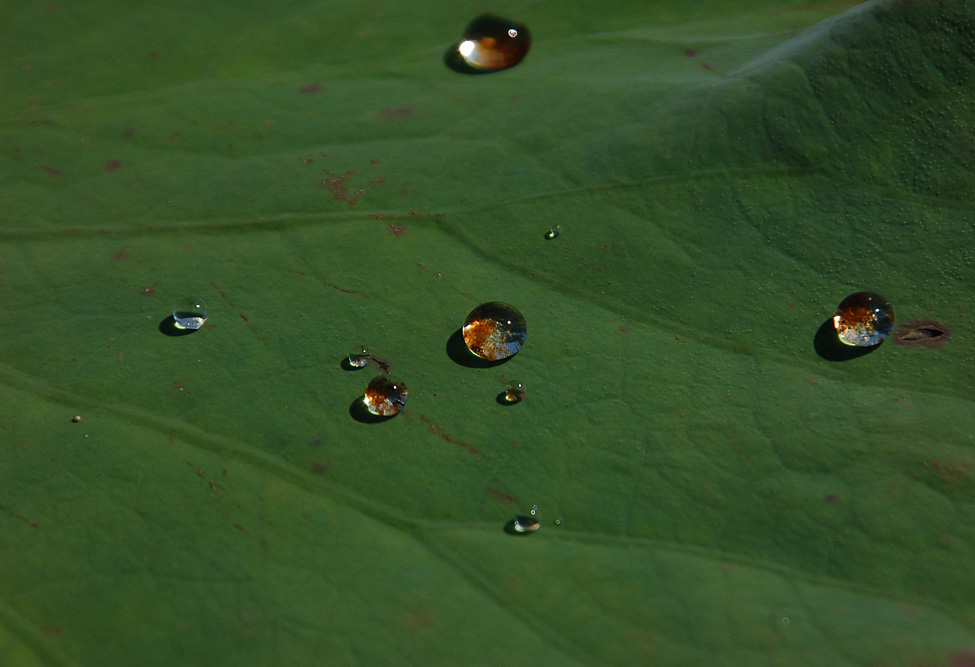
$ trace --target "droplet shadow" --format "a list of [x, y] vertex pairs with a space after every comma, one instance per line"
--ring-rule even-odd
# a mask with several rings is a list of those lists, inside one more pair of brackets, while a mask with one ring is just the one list
[[177, 326], [175, 320], [171, 314], [162, 320], [158, 326], [158, 330], [164, 335], [172, 337], [176, 337], [188, 335], [195, 333], [200, 329], [189, 329]]
[[515, 356], [514, 355], [495, 361], [490, 361], [477, 356], [468, 348], [464, 340], [462, 328], [458, 328], [448, 339], [446, 345], [446, 354], [451, 360], [460, 365], [469, 368], [483, 369], [499, 366], [505, 363]]
[[349, 408], [349, 413], [352, 418], [360, 423], [369, 424], [373, 424], [385, 422], [393, 419], [396, 415], [388, 416], [375, 415], [369, 411], [364, 402], [364, 397], [360, 396], [353, 401]]
[[816, 353], [826, 361], [835, 362], [843, 362], [864, 356], [879, 348], [882, 344], [866, 347], [846, 345], [840, 340], [835, 328], [832, 317], [829, 317], [820, 327], [815, 335], [813, 343]]

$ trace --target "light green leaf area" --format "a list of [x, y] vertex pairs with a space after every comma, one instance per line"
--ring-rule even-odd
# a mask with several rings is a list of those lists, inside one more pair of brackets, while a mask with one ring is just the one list
[[[975, 661], [975, 353], [972, 341], [975, 268], [975, 10], [963, 0], [851, 2], [500, 3], [378, 2], [7, 3], [0, 17], [0, 664], [577, 665], [968, 665]], [[892, 303], [899, 325], [933, 319], [951, 331], [935, 348], [887, 341], [870, 354], [842, 360], [824, 351], [822, 334], [841, 299], [858, 290], [878, 291]], [[527, 23], [534, 41], [525, 62], [507, 71], [471, 77], [448, 69], [443, 58], [469, 21], [486, 10]], [[501, 366], [469, 365], [450, 341], [474, 305], [495, 300], [516, 305], [529, 323], [526, 347]], [[359, 344], [371, 348], [410, 389], [405, 412], [383, 423], [363, 423], [354, 405], [378, 367], [346, 371], [341, 362]], [[160, 330], [178, 299], [191, 293], [209, 302], [210, 320], [193, 335], [166, 336]], [[542, 528], [529, 535], [508, 534], [503, 526], [536, 504]], [[509, 381], [525, 383], [526, 400], [506, 407], [496, 400]]]

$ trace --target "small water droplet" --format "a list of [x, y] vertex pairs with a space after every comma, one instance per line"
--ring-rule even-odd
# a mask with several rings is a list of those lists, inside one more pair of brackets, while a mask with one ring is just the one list
[[554, 522], [555, 525], [557, 526], [561, 525], [563, 521], [563, 517], [560, 515]]
[[189, 329], [193, 330], [198, 329], [203, 326], [208, 317], [208, 310], [205, 301], [195, 296], [187, 296], [180, 300], [174, 308], [173, 313], [176, 328], [181, 329]]
[[398, 414], [405, 405], [408, 397], [407, 387], [402, 382], [383, 376], [376, 376], [367, 387], [363, 399], [363, 403], [371, 414], [379, 416], [390, 417]]
[[74, 415], [76, 416], [73, 416], [71, 421], [74, 423], [77, 423], [81, 421], [82, 419], [83, 418], [79, 415]]
[[495, 361], [505, 359], [517, 353], [524, 344], [527, 334], [527, 326], [524, 318], [518, 310], [511, 306], [500, 302], [489, 302], [480, 305], [472, 310], [465, 321], [462, 332], [467, 347], [476, 355], [489, 361]]
[[531, 516], [535, 517], [538, 510], [538, 505], [536, 504], [534, 505], [533, 505], [530, 511]]
[[457, 52], [466, 66], [481, 72], [492, 72], [507, 69], [516, 65], [522, 61], [530, 48], [531, 40], [527, 26], [510, 20], [490, 15], [482, 15], [471, 22], [464, 32], [462, 41], [455, 46]]
[[546, 240], [551, 240], [556, 238], [560, 236], [561, 230], [560, 225], [556, 225], [543, 235]]
[[367, 365], [372, 358], [372, 353], [366, 348], [362, 346], [356, 348], [349, 354], [348, 359], [349, 365], [355, 368], [361, 368]]
[[894, 321], [894, 313], [889, 303], [881, 296], [868, 292], [859, 292], [846, 297], [837, 308], [833, 321], [840, 341], [846, 345], [864, 347], [879, 345], [892, 332]]
[[526, 395], [525, 386], [521, 383], [509, 383], [507, 386], [504, 396], [504, 400], [508, 403], [517, 403], [524, 399]]
[[540, 523], [532, 517], [528, 517], [521, 515], [519, 515], [514, 518], [511, 525], [515, 533], [529, 533], [537, 531], [540, 527]]

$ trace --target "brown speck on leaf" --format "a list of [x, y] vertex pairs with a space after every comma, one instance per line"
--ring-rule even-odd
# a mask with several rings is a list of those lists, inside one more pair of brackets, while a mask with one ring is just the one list
[[932, 320], [907, 322], [899, 326], [893, 337], [894, 343], [907, 346], [913, 345], [928, 348], [935, 348], [947, 341], [950, 336], [951, 330], [946, 324]]
[[57, 178], [62, 178], [63, 174], [57, 170], [47, 166], [42, 165], [40, 168], [46, 173], [51, 176]]
[[408, 104], [399, 107], [391, 108], [387, 108], [379, 111], [379, 116], [384, 119], [407, 118], [411, 116], [415, 111], [415, 107]]
[[693, 58], [697, 56], [697, 51], [694, 49], [688, 49], [684, 51], [684, 53], [685, 57], [689, 58]]
[[117, 159], [111, 159], [106, 161], [103, 168], [107, 171], [113, 171], [121, 168], [122, 164], [121, 160]]
[[374, 214], [370, 214], [370, 217], [377, 220], [381, 220], [385, 217], [384, 216], [383, 214], [373, 213]]
[[113, 255], [113, 260], [119, 261], [127, 259], [130, 255], [123, 249]]
[[143, 286], [141, 289], [141, 294], [145, 295], [149, 295], [155, 293], [155, 286], [159, 283], [155, 283], [149, 286]]
[[299, 88], [299, 91], [304, 94], [312, 94], [320, 92], [322, 88], [321, 84], [318, 82], [314, 82], [309, 84], [304, 85]]
[[311, 463], [311, 468], [313, 472], [320, 475], [324, 475], [328, 470], [330, 466], [325, 463], [316, 461]]
[[406, 233], [407, 229], [402, 225], [394, 223], [389, 223], [389, 229], [393, 235], [398, 237], [402, 236]]
[[122, 136], [126, 137], [130, 137], [134, 136], [135, 132], [135, 130], [131, 128], [127, 128], [122, 131]]
[[351, 204], [356, 204], [355, 198], [349, 198], [349, 189], [345, 184], [354, 173], [354, 170], [349, 170], [342, 176], [329, 172], [326, 178], [322, 180], [322, 184], [329, 189], [336, 200], [349, 202]]

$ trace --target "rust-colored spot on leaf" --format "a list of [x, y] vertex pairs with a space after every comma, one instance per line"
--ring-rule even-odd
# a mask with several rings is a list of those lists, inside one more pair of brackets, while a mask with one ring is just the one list
[[407, 229], [402, 225], [394, 223], [390, 223], [389, 226], [390, 231], [393, 235], [398, 237], [402, 236], [406, 233]]
[[336, 174], [329, 172], [326, 178], [322, 180], [322, 184], [329, 189], [336, 200], [349, 202], [351, 205], [356, 203], [355, 198], [350, 198], [348, 186], [345, 184], [354, 173], [354, 170], [348, 170], [344, 175], [340, 176]]
[[63, 174], [57, 170], [47, 166], [42, 165], [40, 167], [44, 172], [53, 177], [58, 178], [62, 178]]
[[113, 171], [121, 168], [122, 164], [121, 160], [117, 159], [111, 159], [106, 161], [103, 168], [107, 171]]
[[488, 492], [491, 497], [504, 502], [511, 504], [517, 504], [517, 499], [510, 495], [493, 488], [488, 488]]
[[304, 94], [312, 94], [320, 92], [323, 86], [318, 82], [314, 82], [309, 84], [304, 85], [299, 88], [299, 91]]
[[407, 104], [399, 107], [387, 108], [379, 111], [379, 116], [384, 119], [405, 118], [412, 116], [415, 111], [415, 106]]
[[899, 326], [893, 338], [895, 343], [901, 345], [915, 345], [928, 348], [938, 347], [950, 337], [951, 330], [946, 324], [931, 320], [911, 322]]

